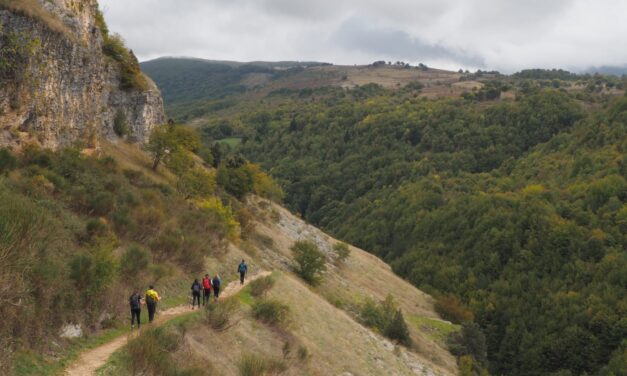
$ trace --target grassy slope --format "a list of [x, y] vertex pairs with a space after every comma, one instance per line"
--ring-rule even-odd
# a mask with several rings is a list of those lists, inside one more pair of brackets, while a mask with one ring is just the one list
[[[297, 341], [307, 347], [312, 359], [304, 366], [308, 373], [314, 375], [338, 374], [345, 371], [357, 374], [380, 374], [385, 371], [400, 374], [412, 374], [411, 365], [424, 365], [438, 374], [447, 375], [456, 373], [456, 362], [443, 345], [442, 336], [457, 327], [439, 319], [433, 308], [431, 298], [395, 275], [385, 263], [368, 253], [352, 247], [350, 256], [342, 267], [336, 267], [329, 263], [322, 284], [313, 290], [290, 274], [291, 256], [289, 248], [296, 239], [306, 238], [314, 240], [325, 251], [329, 252], [335, 240], [294, 216], [284, 208], [257, 198], [250, 198], [248, 206], [257, 219], [255, 234], [245, 241], [230, 246], [227, 253], [205, 260], [205, 269], [212, 274], [218, 271], [226, 283], [237, 278], [235, 267], [241, 258], [247, 258], [252, 272], [263, 269], [283, 271], [271, 295], [289, 305], [292, 311], [292, 322], [290, 329]], [[194, 354], [210, 361], [226, 375], [237, 374], [237, 361], [244, 352], [258, 352], [274, 358], [281, 356], [285, 335], [255, 321], [245, 314], [239, 324], [227, 332], [217, 333], [209, 330], [200, 322], [190, 326], [186, 340]], [[412, 351], [397, 351], [388, 341], [357, 323], [354, 317], [359, 305], [368, 297], [383, 299], [391, 293], [403, 309], [415, 344]], [[113, 156], [125, 167], [146, 170], [150, 162], [133, 147], [125, 144], [105, 144], [102, 149]], [[107, 366], [105, 374], [120, 373], [124, 352], [114, 356]], [[290, 368], [289, 374], [300, 375], [302, 363]], [[244, 294], [242, 300], [250, 302], [250, 297]], [[182, 294], [179, 303], [186, 301]], [[329, 261], [334, 256], [328, 253]], [[169, 180], [160, 175], [159, 179]]]

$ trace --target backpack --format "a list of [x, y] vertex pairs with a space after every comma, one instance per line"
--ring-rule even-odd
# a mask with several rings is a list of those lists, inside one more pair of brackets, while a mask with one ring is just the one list
[[129, 300], [131, 309], [139, 309], [141, 308], [141, 304], [140, 300], [141, 298], [139, 294], [133, 294], [130, 298]]
[[238, 270], [240, 273], [248, 271], [247, 270], [247, 265], [244, 263], [240, 263]]
[[149, 290], [147, 291], [146, 292], [146, 301], [149, 303], [156, 303], [159, 299], [159, 297], [155, 290]]
[[200, 291], [201, 287], [199, 283], [195, 283], [192, 285], [192, 289], [194, 293], [200, 293]]
[[208, 278], [204, 278], [202, 282], [203, 283], [203, 287], [208, 290], [211, 288], [211, 280]]
[[220, 279], [218, 278], [214, 278], [212, 282], [212, 285], [215, 287], [219, 288], [220, 286]]

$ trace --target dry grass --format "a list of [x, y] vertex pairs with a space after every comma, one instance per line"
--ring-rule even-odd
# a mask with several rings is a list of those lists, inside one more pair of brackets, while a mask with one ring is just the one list
[[11, 11], [37, 20], [41, 22], [53, 31], [67, 36], [72, 35], [67, 27], [57, 16], [43, 8], [41, 4], [36, 0], [0, 0], [0, 7]]
[[157, 171], [151, 170], [152, 161], [147, 153], [141, 150], [140, 145], [121, 142], [114, 143], [104, 140], [100, 144], [102, 151], [105, 155], [112, 156], [118, 163], [122, 169], [129, 169], [139, 171], [157, 183], [168, 184], [174, 184], [176, 181], [176, 177], [166, 169], [161, 168]]
[[[350, 247], [350, 254], [341, 267], [330, 267], [323, 277], [319, 292], [330, 303], [345, 310], [354, 317], [362, 304], [368, 298], [380, 301], [385, 299], [388, 294], [392, 295], [406, 316], [436, 320], [441, 320], [434, 309], [433, 299], [393, 273], [388, 265], [376, 257], [355, 247]], [[275, 254], [268, 252], [264, 255], [266, 260], [270, 260], [275, 268], [287, 270], [282, 263], [292, 257], [289, 249], [296, 239], [306, 236], [314, 236], [329, 243], [331, 251], [335, 240], [315, 228], [308, 226], [300, 219], [294, 216], [285, 209], [273, 204], [268, 210], [276, 210], [282, 218], [280, 222], [265, 221], [257, 225], [257, 232], [273, 238]], [[433, 366], [451, 374], [456, 373], [457, 368], [455, 359], [441, 342], [435, 341], [428, 328], [410, 324], [410, 331], [417, 355]], [[301, 228], [300, 232], [289, 231], [289, 227]], [[286, 301], [293, 309], [294, 305], [290, 302]], [[299, 319], [294, 322], [300, 323]]]

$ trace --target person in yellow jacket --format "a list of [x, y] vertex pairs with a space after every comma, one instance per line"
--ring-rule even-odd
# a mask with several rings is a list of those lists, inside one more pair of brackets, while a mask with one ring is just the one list
[[158, 293], [154, 290], [154, 286], [150, 285], [148, 290], [146, 291], [145, 295], [145, 299], [148, 310], [149, 320], [149, 322], [153, 322], [155, 314], [156, 310], [157, 302], [161, 299]]

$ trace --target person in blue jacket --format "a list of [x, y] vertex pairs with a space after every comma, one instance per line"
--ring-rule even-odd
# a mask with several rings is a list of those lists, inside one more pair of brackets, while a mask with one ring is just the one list
[[242, 259], [242, 260], [238, 267], [238, 271], [240, 275], [240, 283], [243, 284], [244, 282], [244, 280], [247, 274], [248, 268], [247, 264], [246, 264], [244, 259]]

